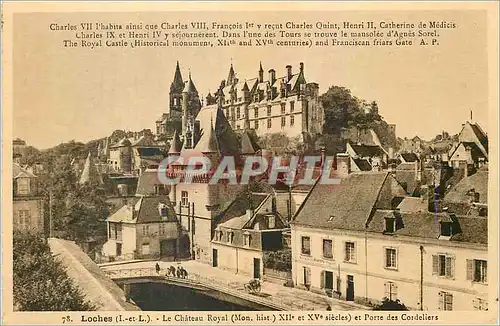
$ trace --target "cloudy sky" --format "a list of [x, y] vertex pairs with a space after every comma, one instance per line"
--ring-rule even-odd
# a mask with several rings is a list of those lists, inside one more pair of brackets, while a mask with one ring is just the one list
[[[26, 14], [16, 15], [14, 29], [13, 136], [25, 139], [28, 144], [41, 148], [47, 148], [69, 140], [86, 141], [108, 135], [115, 129], [138, 130], [145, 128], [154, 129], [154, 122], [168, 107], [169, 89], [174, 73], [176, 60], [180, 62], [183, 78], [187, 77], [190, 70], [198, 91], [205, 96], [209, 90], [213, 92], [227, 74], [231, 61], [239, 79], [256, 78], [260, 60], [265, 71], [273, 68], [282, 76], [288, 63], [297, 71], [300, 62], [304, 62], [306, 79], [319, 83], [321, 94], [332, 85], [346, 86], [357, 97], [378, 102], [381, 114], [387, 122], [397, 124], [396, 132], [399, 137], [418, 135], [428, 139], [445, 130], [455, 134], [460, 131], [461, 124], [470, 118], [470, 109], [474, 112], [473, 119], [488, 131], [488, 86], [485, 17], [482, 12], [401, 12], [340, 12], [186, 12], [99, 14]], [[412, 22], [435, 20], [456, 22], [458, 28], [441, 31], [440, 47], [402, 47], [356, 48], [352, 47], [298, 48], [188, 48], [97, 49], [63, 48], [61, 42], [69, 32], [51, 32], [48, 27], [52, 23], [79, 23], [83, 21], [127, 23], [133, 21], [174, 23], [201, 19], [209, 21], [232, 22], [244, 20], [259, 22], [338, 22], [368, 20], [379, 21]]]

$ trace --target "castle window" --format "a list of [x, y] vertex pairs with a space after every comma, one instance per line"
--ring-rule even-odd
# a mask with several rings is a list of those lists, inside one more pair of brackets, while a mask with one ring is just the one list
[[286, 125], [286, 117], [282, 116], [284, 117], [281, 117], [281, 126], [283, 129]]
[[267, 128], [270, 129], [272, 125], [272, 123], [271, 119], [267, 119]]
[[286, 108], [285, 103], [281, 103], [281, 114], [285, 114], [286, 112]]
[[271, 116], [271, 106], [269, 106], [271, 105], [267, 106], [267, 116]]
[[258, 116], [258, 108], [255, 108], [254, 111], [254, 118], [256, 118], [257, 120]]
[[290, 101], [290, 112], [294, 112], [294, 101]]
[[294, 117], [293, 113], [290, 117], [290, 126], [293, 126], [294, 124]]

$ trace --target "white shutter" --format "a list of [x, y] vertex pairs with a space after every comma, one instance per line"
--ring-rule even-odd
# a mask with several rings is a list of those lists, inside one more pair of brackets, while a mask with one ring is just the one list
[[466, 261], [466, 279], [472, 281], [474, 278], [474, 260], [468, 259]]
[[439, 271], [439, 256], [437, 255], [433, 255], [432, 258], [432, 274], [437, 275], [438, 275]]

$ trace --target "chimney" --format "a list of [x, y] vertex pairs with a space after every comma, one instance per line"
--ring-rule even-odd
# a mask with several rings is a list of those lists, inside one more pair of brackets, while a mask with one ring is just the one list
[[348, 176], [351, 171], [350, 170], [350, 158], [348, 154], [346, 153], [338, 153], [336, 158], [337, 160], [337, 174], [340, 178], [344, 178]]
[[269, 72], [269, 81], [271, 85], [272, 86], [276, 80], [276, 74], [274, 69], [270, 69]]
[[291, 80], [292, 76], [292, 67], [291, 65], [287, 65], [286, 67], [287, 73], [287, 81]]

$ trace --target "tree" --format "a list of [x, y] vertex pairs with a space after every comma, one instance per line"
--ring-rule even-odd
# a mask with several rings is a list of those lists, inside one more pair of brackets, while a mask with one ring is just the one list
[[16, 310], [25, 311], [86, 311], [95, 310], [94, 306], [86, 300], [80, 290], [67, 275], [65, 270], [61, 263], [55, 260], [50, 251], [50, 246], [42, 239], [33, 233], [14, 231], [13, 252], [13, 285], [14, 303]]
[[373, 310], [384, 311], [408, 311], [409, 309], [402, 303], [401, 303], [399, 299], [393, 300], [387, 299], [389, 298], [384, 297], [381, 303], [373, 308]]

